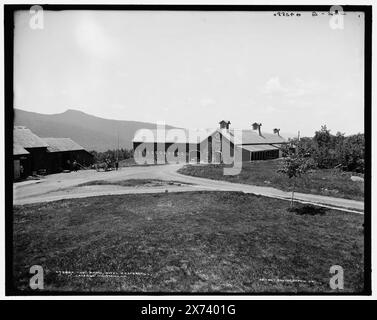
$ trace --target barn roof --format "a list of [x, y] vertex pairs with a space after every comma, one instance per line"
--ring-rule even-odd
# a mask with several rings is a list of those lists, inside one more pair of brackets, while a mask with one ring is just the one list
[[242, 145], [241, 148], [251, 152], [264, 151], [276, 150], [280, 148], [278, 148], [274, 146], [266, 144], [259, 144], [255, 145]]
[[[233, 129], [228, 130], [224, 129], [171, 129], [166, 131], [166, 141], [162, 134], [162, 137], [158, 136], [156, 130], [142, 129], [137, 131], [132, 142], [159, 143], [199, 143], [211, 136], [216, 131], [221, 133], [224, 137], [238, 145], [271, 144], [275, 144], [286, 143], [286, 140], [282, 137], [276, 134], [264, 133], [260, 136], [255, 130], [242, 130], [238, 131], [242, 134], [241, 140], [235, 142], [237, 135]], [[175, 140], [175, 132], [181, 133]]]
[[[286, 143], [287, 141], [282, 137], [280, 135], [268, 133], [264, 133], [262, 132], [260, 136], [257, 131], [251, 130], [242, 130], [242, 142], [237, 144], [247, 145], [248, 144], [273, 144]], [[228, 134], [232, 137], [234, 137], [234, 129], [230, 129]]]
[[156, 143], [190, 143], [194, 144], [202, 142], [204, 140], [214, 133], [218, 129], [172, 129], [166, 130], [165, 139], [163, 134], [158, 136], [157, 130], [141, 129], [136, 132], [134, 137], [133, 142]]
[[14, 144], [13, 147], [13, 155], [25, 155], [30, 153], [20, 145], [18, 144]]
[[41, 138], [36, 135], [29, 129], [25, 127], [17, 126], [14, 129], [13, 134], [14, 132], [13, 139], [14, 145], [17, 145], [22, 147], [23, 148], [35, 148], [48, 147], [48, 144], [41, 139]]
[[74, 141], [69, 138], [41, 138], [44, 142], [48, 144], [47, 150], [50, 152], [59, 152], [70, 151], [85, 150], [85, 149]]

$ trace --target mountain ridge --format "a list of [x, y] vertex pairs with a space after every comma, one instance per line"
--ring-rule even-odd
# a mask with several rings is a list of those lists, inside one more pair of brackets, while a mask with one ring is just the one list
[[[132, 149], [132, 140], [136, 131], [140, 129], [155, 129], [156, 125], [152, 123], [136, 121], [126, 120], [105, 119], [74, 109], [68, 109], [62, 113], [52, 114], [43, 114], [14, 108], [14, 125], [19, 126], [25, 126], [36, 134], [41, 137], [61, 137], [70, 138], [81, 145], [89, 151], [93, 150], [101, 152], [110, 149], [116, 149], [118, 145], [118, 135], [119, 137], [119, 148], [123, 148]], [[165, 128], [170, 129], [175, 127], [167, 125]]]
[[[133, 137], [137, 130], [142, 129], [156, 129], [156, 124], [145, 122], [129, 120], [125, 120], [107, 119], [86, 113], [82, 111], [70, 108], [61, 113], [49, 114], [45, 114], [14, 108], [14, 125], [27, 127], [37, 135], [44, 138], [50, 137], [63, 138], [70, 138], [82, 146], [89, 151], [94, 150], [100, 152], [106, 151], [110, 149], [117, 149], [118, 145], [118, 134], [119, 136], [119, 148], [131, 149]], [[281, 135], [287, 139], [295, 135], [287, 133]], [[166, 129], [178, 128], [166, 124]]]

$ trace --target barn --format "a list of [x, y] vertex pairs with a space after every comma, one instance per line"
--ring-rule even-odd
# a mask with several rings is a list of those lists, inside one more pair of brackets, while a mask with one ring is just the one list
[[46, 155], [48, 144], [39, 137], [33, 133], [29, 128], [18, 126], [14, 127], [13, 136], [14, 169], [14, 173], [15, 177], [22, 178], [26, 177], [32, 174], [42, 170], [46, 170], [47, 166], [47, 162]]
[[13, 156], [14, 178], [16, 180], [25, 178], [31, 175], [53, 173], [60, 172], [65, 169], [72, 169], [71, 165], [75, 160], [79, 165], [88, 166], [93, 163], [93, 156], [81, 146], [69, 138], [42, 138], [33, 133], [30, 129], [22, 126], [15, 126], [13, 132]]
[[17, 144], [14, 144], [13, 146], [14, 172], [14, 179], [21, 179], [26, 178], [28, 174], [26, 173], [30, 172], [30, 167], [29, 169], [30, 161], [30, 153], [26, 149], [21, 146]]
[[231, 121], [223, 120], [219, 122], [219, 127], [215, 129], [202, 129], [198, 130], [180, 129], [171, 129], [165, 132], [162, 128], [159, 130], [141, 130], [137, 131], [134, 137], [133, 142], [134, 155], [136, 162], [149, 164], [156, 163], [175, 162], [218, 163], [232, 163], [235, 158], [235, 150], [243, 162], [249, 161], [273, 159], [281, 157], [281, 147], [288, 142], [280, 135], [280, 129], [273, 129], [271, 133], [265, 133], [261, 131], [262, 123], [253, 123], [251, 129], [245, 130], [238, 130], [230, 128]]
[[74, 141], [69, 138], [42, 138], [42, 140], [48, 144], [47, 153], [48, 173], [53, 173], [60, 172], [64, 170], [72, 170], [72, 165], [75, 160], [80, 167], [87, 167], [93, 164], [93, 155], [88, 152], [81, 146]]

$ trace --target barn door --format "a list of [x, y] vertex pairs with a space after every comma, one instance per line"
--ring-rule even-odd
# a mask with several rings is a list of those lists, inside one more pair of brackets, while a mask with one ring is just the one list
[[20, 177], [20, 160], [14, 160], [14, 179], [19, 179]]
[[191, 152], [190, 150], [189, 157], [189, 162], [196, 163], [200, 162], [200, 151], [196, 150], [192, 150]]
[[222, 153], [220, 151], [216, 151], [214, 154], [214, 163], [221, 163], [222, 161]]

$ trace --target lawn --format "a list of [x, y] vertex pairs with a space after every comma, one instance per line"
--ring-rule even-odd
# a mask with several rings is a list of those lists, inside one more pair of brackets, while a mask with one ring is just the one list
[[363, 290], [363, 215], [331, 210], [316, 213], [312, 208], [309, 214], [298, 214], [286, 211], [289, 203], [285, 201], [235, 192], [187, 192], [183, 193], [145, 194], [81, 198], [14, 207], [14, 286], [20, 290], [29, 290], [29, 268], [33, 265], [41, 265], [44, 269], [45, 290], [67, 291], [180, 292], [233, 292], [237, 293], [270, 292], [334, 292], [329, 288], [330, 268], [333, 264], [343, 266], [345, 278], [344, 292], [358, 292]]
[[87, 182], [77, 185], [77, 187], [85, 186], [102, 185], [116, 185], [126, 187], [148, 186], [153, 187], [165, 186], [170, 185], [170, 186], [174, 185], [175, 186], [190, 185], [189, 183], [185, 183], [177, 181], [170, 180], [148, 179], [129, 179], [125, 180], [114, 181], [102, 180], [96, 180]]
[[[270, 160], [268, 161], [258, 161], [243, 163], [241, 173], [233, 176], [223, 174], [223, 168], [227, 165], [186, 165], [178, 171], [183, 174], [192, 176], [232, 182], [263, 186], [271, 186], [286, 191], [291, 191], [292, 181], [283, 174], [277, 172], [282, 160]], [[313, 170], [306, 175], [296, 180], [296, 191], [304, 193], [318, 194], [328, 196], [359, 200], [364, 201], [364, 182], [354, 181], [351, 180], [352, 173], [348, 172], [343, 172], [336, 169], [320, 169]]]

